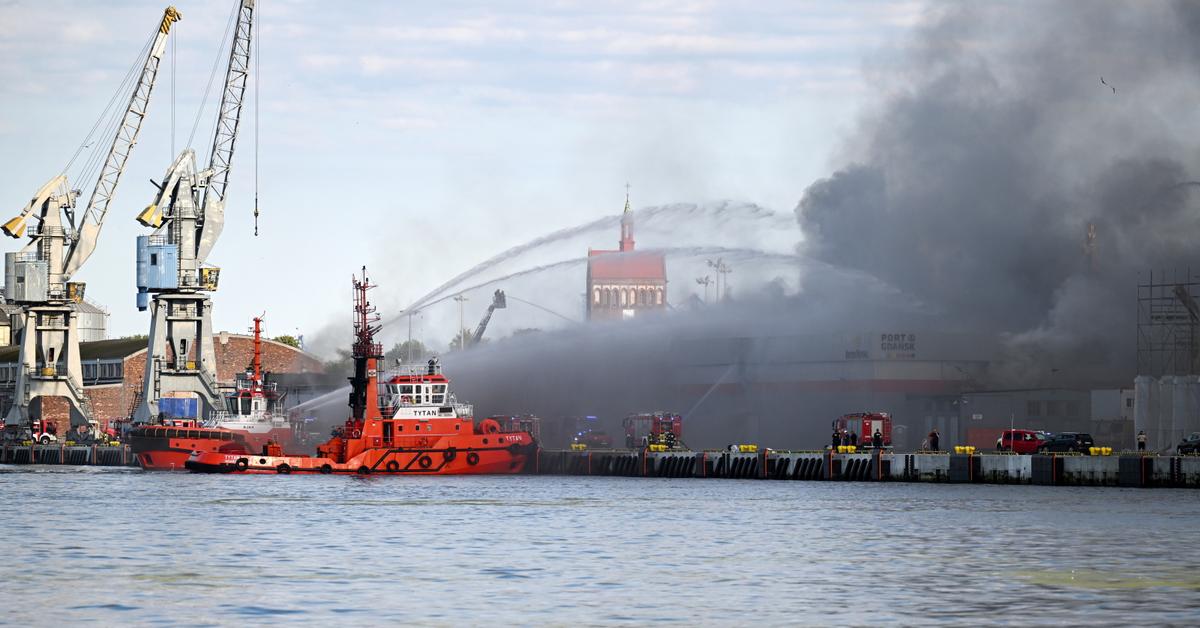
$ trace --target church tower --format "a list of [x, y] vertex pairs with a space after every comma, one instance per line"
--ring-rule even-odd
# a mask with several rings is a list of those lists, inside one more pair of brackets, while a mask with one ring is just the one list
[[619, 252], [630, 252], [634, 250], [635, 244], [633, 236], [633, 213], [631, 210], [628, 183], [627, 186], [626, 200], [624, 209], [621, 220], [621, 237], [619, 247]]
[[667, 310], [665, 258], [662, 253], [653, 251], [636, 251], [633, 233], [634, 218], [630, 203], [629, 188], [627, 184], [625, 206], [621, 219], [621, 234], [618, 250], [588, 250], [587, 271], [587, 317], [591, 320], [615, 320], [632, 318], [642, 313]]

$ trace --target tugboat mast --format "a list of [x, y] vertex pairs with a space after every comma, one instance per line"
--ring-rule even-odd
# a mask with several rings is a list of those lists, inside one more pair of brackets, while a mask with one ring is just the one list
[[364, 265], [362, 269], [362, 278], [352, 277], [354, 292], [354, 321], [355, 341], [352, 348], [352, 356], [354, 364], [354, 375], [350, 378], [351, 388], [349, 403], [352, 410], [351, 418], [358, 421], [379, 417], [378, 403], [368, 404], [369, 400], [377, 396], [376, 385], [379, 361], [383, 359], [382, 345], [374, 340], [375, 334], [381, 329], [380, 318], [375, 307], [371, 305], [367, 297], [367, 291], [375, 286], [370, 284]]
[[253, 360], [252, 365], [253, 372], [252, 376], [251, 391], [254, 396], [262, 396], [264, 389], [264, 380], [261, 365], [261, 325], [266, 313], [254, 318]]

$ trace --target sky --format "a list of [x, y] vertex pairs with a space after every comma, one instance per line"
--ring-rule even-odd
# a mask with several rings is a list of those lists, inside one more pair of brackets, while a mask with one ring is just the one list
[[[920, 3], [767, 1], [533, 2], [514, 1], [425, 3], [367, 0], [350, 4], [299, 0], [259, 0], [253, 78], [232, 168], [225, 232], [208, 261], [223, 268], [213, 316], [216, 329], [242, 332], [265, 310], [268, 334], [314, 334], [331, 320], [348, 318], [350, 275], [365, 264], [373, 273], [382, 306], [399, 309], [463, 270], [533, 238], [621, 212], [627, 182], [634, 207], [733, 200], [789, 213], [810, 183], [828, 172], [841, 139], [852, 131], [866, 98], [864, 64], [886, 59], [896, 42], [923, 14]], [[62, 170], [154, 30], [166, 3], [137, 1], [87, 2], [0, 0], [0, 206], [15, 215], [42, 184]], [[145, 232], [134, 220], [177, 152], [190, 144], [207, 163], [216, 96], [195, 121], [215, 60], [228, 54], [218, 47], [234, 2], [177, 0], [183, 20], [175, 25], [144, 127], [110, 209], [98, 249], [74, 279], [88, 282], [88, 297], [111, 310], [110, 336], [147, 333], [148, 315], [135, 309], [134, 240]], [[255, 193], [261, 213], [258, 238], [252, 234]], [[87, 197], [96, 181], [72, 181]], [[4, 239], [3, 251], [16, 251], [24, 242]], [[587, 246], [611, 248], [607, 234]]]

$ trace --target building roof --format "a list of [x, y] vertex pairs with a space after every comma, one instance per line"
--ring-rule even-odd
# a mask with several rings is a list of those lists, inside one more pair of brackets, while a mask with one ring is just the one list
[[651, 280], [666, 281], [665, 260], [663, 254], [651, 252], [622, 252], [606, 250], [590, 250], [588, 261], [589, 277], [593, 280]]
[[[80, 360], [124, 359], [145, 351], [148, 345], [148, 339], [144, 336], [135, 336], [131, 337], [85, 342], [80, 343]], [[5, 347], [0, 347], [0, 364], [17, 362], [19, 355], [19, 345], [13, 345]], [[309, 355], [302, 351], [288, 345], [264, 338], [263, 343], [283, 347], [302, 355]], [[253, 336], [220, 332], [214, 335], [214, 342], [220, 343], [222, 334], [229, 337], [249, 339]]]
[[80, 360], [99, 359], [124, 358], [146, 350], [148, 343], [147, 337], [132, 337], [86, 342], [80, 342]]
[[[132, 337], [80, 343], [80, 360], [114, 359], [127, 357], [146, 349], [148, 340], [144, 337]], [[12, 363], [17, 361], [19, 357], [19, 345], [13, 345], [0, 348], [0, 363]]]

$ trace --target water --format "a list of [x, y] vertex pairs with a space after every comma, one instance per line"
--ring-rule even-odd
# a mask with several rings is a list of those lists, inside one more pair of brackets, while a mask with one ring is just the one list
[[731, 624], [1196, 623], [1200, 618], [1200, 578], [1195, 528], [1200, 504], [1194, 491], [1075, 488], [554, 477], [357, 478], [288, 476], [228, 477], [92, 469], [0, 467], [3, 527], [8, 537], [3, 578], [8, 592], [2, 623], [348, 624]]

